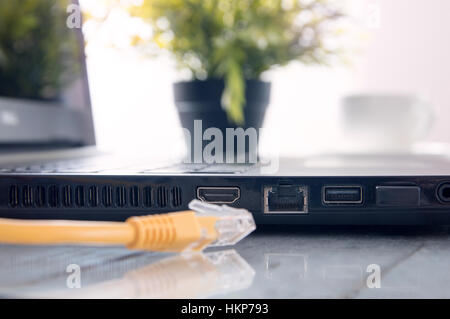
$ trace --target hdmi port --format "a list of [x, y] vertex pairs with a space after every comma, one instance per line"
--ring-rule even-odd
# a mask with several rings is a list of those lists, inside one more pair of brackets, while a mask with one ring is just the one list
[[240, 197], [240, 187], [197, 187], [197, 198], [202, 201], [215, 204], [231, 204], [237, 201]]

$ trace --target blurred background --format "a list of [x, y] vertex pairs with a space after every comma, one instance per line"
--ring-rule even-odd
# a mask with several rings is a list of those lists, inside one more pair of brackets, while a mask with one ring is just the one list
[[[269, 67], [256, 75], [272, 84], [269, 107], [263, 123], [267, 131], [260, 142], [261, 153], [276, 146], [281, 155], [293, 156], [322, 152], [347, 151], [408, 151], [419, 142], [435, 143], [450, 142], [450, 132], [447, 121], [450, 116], [450, 40], [450, 2], [446, 0], [297, 0], [242, 1], [248, 6], [257, 3], [253, 9], [257, 18], [249, 23], [264, 33], [266, 29], [282, 33], [284, 15], [269, 14], [270, 20], [258, 20], [258, 6], [270, 8], [270, 4], [284, 14], [300, 3], [305, 6], [326, 3], [318, 14], [323, 16], [332, 15], [326, 11], [336, 7], [344, 18], [326, 38], [329, 48], [341, 50], [338, 58], [329, 61], [319, 57], [317, 63], [310, 63], [305, 59], [284, 58], [281, 45], [275, 62], [268, 62]], [[203, 12], [188, 12], [189, 5], [202, 5], [202, 1], [114, 0], [80, 0], [84, 18], [82, 29], [85, 36], [88, 71], [98, 146], [105, 150], [149, 150], [163, 157], [181, 154], [185, 149], [179, 118], [174, 101], [173, 82], [192, 79], [192, 70], [180, 68], [170, 49], [165, 49], [161, 42], [184, 41], [183, 36], [176, 33], [185, 26], [191, 42], [195, 41], [195, 27], [204, 19]], [[153, 25], [145, 19], [156, 12], [161, 3], [175, 8], [171, 17], [154, 19]], [[292, 20], [294, 24], [314, 20], [315, 16], [303, 10]], [[216, 3], [220, 6], [236, 5], [239, 1], [212, 0], [204, 3]], [[224, 73], [239, 80], [239, 68]], [[164, 31], [155, 45], [155, 26]], [[184, 16], [183, 25], [175, 27], [171, 23]], [[266, 42], [258, 43], [264, 58]], [[199, 79], [205, 76], [201, 70], [194, 75]], [[234, 105], [239, 106], [239, 94], [235, 95]], [[159, 46], [163, 48], [156, 54], [152, 51]], [[230, 113], [239, 120], [239, 113]], [[232, 56], [234, 52], [232, 48], [227, 56]]]
[[[348, 63], [331, 67], [304, 65], [297, 61], [283, 67], [276, 67], [263, 74], [263, 78], [272, 81], [272, 94], [264, 125], [280, 138], [280, 153], [284, 155], [296, 155], [333, 150], [344, 142], [339, 120], [342, 116], [340, 101], [346, 95], [366, 93], [387, 94], [412, 94], [428, 101], [436, 116], [432, 130], [424, 137], [427, 141], [450, 142], [450, 134], [447, 121], [450, 116], [450, 60], [450, 21], [448, 17], [450, 2], [446, 0], [371, 0], [341, 1], [352, 20], [345, 45], [349, 50]], [[87, 48], [88, 66], [98, 143], [102, 147], [107, 148], [149, 146], [167, 153], [169, 145], [173, 153], [185, 147], [180, 140], [179, 121], [173, 101], [172, 83], [183, 78], [168, 55], [146, 58], [134, 51], [129, 42], [129, 34], [137, 32], [146, 33], [149, 27], [119, 8], [111, 10], [109, 1], [97, 1], [81, 0], [82, 8], [94, 17], [103, 18], [108, 14], [108, 23], [99, 23], [93, 20], [87, 21], [83, 29], [88, 42]], [[265, 144], [264, 138], [260, 144], [264, 150]]]

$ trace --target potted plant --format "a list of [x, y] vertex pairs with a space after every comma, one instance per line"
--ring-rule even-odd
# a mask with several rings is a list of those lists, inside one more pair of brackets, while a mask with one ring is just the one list
[[[195, 119], [202, 119], [204, 129], [210, 127], [220, 128], [225, 134], [225, 128], [244, 127], [261, 128], [270, 95], [270, 83], [261, 80], [262, 73], [275, 66], [281, 66], [295, 60], [308, 64], [319, 63], [327, 63], [329, 57], [337, 53], [335, 49], [326, 46], [326, 40], [335, 29], [329, 27], [332, 22], [343, 16], [340, 9], [327, 0], [298, 1], [278, 0], [144, 0], [139, 4], [129, 8], [131, 15], [142, 19], [152, 26], [152, 41], [157, 44], [158, 49], [169, 51], [176, 59], [180, 68], [189, 70], [192, 80], [175, 83], [174, 88], [175, 103], [179, 112], [182, 125], [193, 133], [193, 124]], [[141, 45], [149, 41], [136, 36], [134, 43]]]
[[80, 70], [77, 64], [70, 62], [79, 60], [78, 43], [70, 29], [60, 27], [65, 26], [67, 17], [65, 2], [50, 0], [24, 0], [20, 2], [0, 0], [0, 97], [5, 97], [37, 100], [51, 102], [58, 101], [61, 88], [67, 85]]

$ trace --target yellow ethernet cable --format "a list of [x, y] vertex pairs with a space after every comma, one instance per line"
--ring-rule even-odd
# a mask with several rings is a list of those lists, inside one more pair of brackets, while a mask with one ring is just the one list
[[207, 247], [233, 245], [253, 231], [256, 227], [252, 214], [244, 209], [231, 208], [225, 205], [221, 206], [205, 203], [198, 200], [192, 200], [189, 205], [190, 211], [176, 212], [167, 214], [132, 217], [123, 222], [57, 221], [0, 219], [0, 242], [10, 244], [28, 244], [32, 245], [63, 244], [92, 244], [123, 245], [130, 249], [172, 252], [200, 251]]

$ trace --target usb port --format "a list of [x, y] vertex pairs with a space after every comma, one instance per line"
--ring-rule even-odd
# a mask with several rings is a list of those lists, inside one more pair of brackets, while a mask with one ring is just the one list
[[323, 200], [324, 204], [361, 204], [363, 201], [362, 188], [359, 186], [327, 186], [323, 188]]
[[239, 187], [197, 187], [197, 198], [202, 201], [209, 203], [220, 204], [231, 204], [237, 201], [240, 197], [240, 191]]

